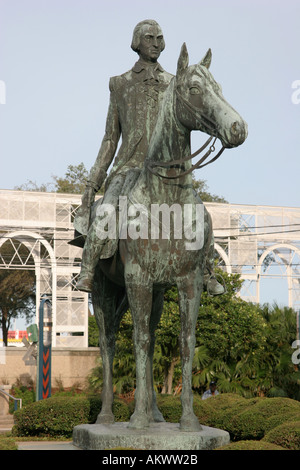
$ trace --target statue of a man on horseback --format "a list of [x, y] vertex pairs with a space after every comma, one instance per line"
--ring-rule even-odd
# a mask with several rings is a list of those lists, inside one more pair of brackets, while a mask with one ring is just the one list
[[[91, 170], [84, 195], [74, 223], [76, 231], [84, 236], [85, 240], [82, 258], [81, 271], [77, 286], [79, 290], [92, 293], [95, 270], [99, 259], [107, 259], [113, 256], [118, 246], [118, 238], [108, 240], [99, 237], [99, 220], [97, 216], [91, 224], [90, 219], [90, 213], [96, 194], [106, 179], [104, 198], [102, 202], [108, 204], [117, 209], [120, 195], [127, 195], [137, 179], [144, 164], [151, 137], [155, 126], [161, 102], [173, 76], [165, 71], [158, 62], [158, 58], [166, 46], [161, 28], [155, 20], [146, 20], [139, 23], [134, 30], [131, 48], [139, 54], [139, 59], [131, 70], [121, 75], [110, 79], [110, 101], [104, 138], [95, 163]], [[223, 286], [218, 283], [213, 274], [214, 241], [211, 227], [211, 243], [207, 254], [205, 284], [210, 293], [215, 295], [224, 293]], [[122, 135], [122, 143], [115, 159], [118, 143]], [[114, 159], [113, 167], [107, 179], [107, 171]]]
[[[197, 65], [190, 65], [186, 44], [182, 46], [178, 61], [176, 75], [172, 76], [163, 70], [157, 61], [165, 45], [161, 29], [155, 21], [147, 20], [138, 24], [134, 31], [132, 47], [140, 56], [132, 70], [110, 80], [110, 102], [105, 135], [74, 223], [75, 229], [85, 237], [80, 278], [77, 287], [82, 291], [91, 292], [95, 316], [99, 330], [99, 338], [103, 371], [102, 407], [96, 423], [113, 424], [113, 364], [116, 336], [122, 316], [130, 308], [132, 318], [136, 374], [135, 409], [128, 426], [134, 429], [142, 429], [154, 422], [160, 422], [164, 420], [157, 406], [153, 376], [153, 360], [156, 329], [161, 317], [165, 291], [168, 287], [177, 286], [181, 325], [179, 341], [182, 367], [182, 413], [180, 423], [180, 431], [199, 431], [201, 427], [193, 411], [192, 376], [192, 364], [195, 348], [195, 331], [202, 291], [205, 286], [205, 272], [209, 272], [207, 289], [214, 294], [223, 293], [223, 287], [214, 279], [212, 262], [214, 247], [211, 219], [205, 207], [193, 188], [192, 171], [216, 160], [226, 148], [233, 148], [242, 144], [247, 136], [247, 124], [225, 99], [220, 87], [209, 70], [211, 59], [211, 50]], [[119, 203], [124, 196], [128, 202], [128, 215], [140, 213], [134, 220], [118, 218], [120, 237], [104, 237], [103, 211], [111, 206], [114, 212], [121, 212]], [[211, 136], [197, 152], [191, 154], [190, 135], [193, 130], [199, 130]], [[122, 144], [107, 180], [103, 199], [94, 203], [95, 194], [105, 180], [107, 171], [114, 157], [121, 134]], [[213, 138], [221, 140], [222, 147], [217, 155], [206, 161], [215, 148], [213, 142], [196, 164], [192, 163], [193, 158], [207, 148]], [[164, 218], [154, 215], [153, 208], [163, 209], [170, 216], [167, 225]], [[198, 243], [190, 245], [195, 234]]]

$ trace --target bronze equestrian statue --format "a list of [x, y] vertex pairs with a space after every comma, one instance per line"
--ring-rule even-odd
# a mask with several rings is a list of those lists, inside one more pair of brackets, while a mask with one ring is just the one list
[[[151, 56], [151, 71], [135, 66], [139, 72], [132, 71], [111, 81], [111, 99], [107, 131], [99, 153], [101, 161], [105, 161], [106, 171], [116, 147], [126, 110], [122, 108], [123, 116], [116, 100], [117, 93], [123, 104], [130, 103], [139, 109], [139, 93], [130, 94], [134, 87], [138, 89], [143, 85], [142, 95], [147, 94], [148, 105], [143, 108], [144, 117], [139, 119], [144, 131], [139, 133], [137, 119], [135, 128], [131, 130], [115, 161], [104, 198], [93, 205], [89, 231], [83, 226], [84, 211], [80, 211], [76, 229], [83, 234], [85, 229], [97, 262], [93, 268], [92, 299], [99, 332], [103, 369], [104, 384], [102, 394], [102, 409], [97, 419], [98, 423], [112, 423], [114, 419], [112, 411], [113, 396], [112, 369], [116, 335], [122, 316], [129, 307], [133, 318], [136, 374], [135, 410], [130, 420], [129, 427], [136, 429], [146, 428], [152, 421], [163, 421], [162, 416], [157, 407], [153, 384], [153, 370], [154, 334], [162, 312], [164, 290], [175, 284], [178, 289], [181, 323], [180, 348], [182, 367], [182, 414], [179, 427], [183, 431], [196, 431], [202, 429], [194, 413], [191, 384], [193, 359], [195, 346], [195, 330], [208, 255], [212, 242], [212, 230], [210, 217], [202, 202], [194, 191], [192, 183], [192, 171], [216, 160], [226, 148], [232, 148], [242, 144], [247, 137], [247, 125], [238, 113], [224, 99], [221, 89], [209, 71], [211, 56], [210, 50], [199, 64], [190, 66], [186, 46], [182, 47], [178, 61], [176, 77], [172, 77], [158, 68], [157, 59], [164, 46], [163, 36], [157, 24], [144, 24], [140, 29], [140, 35], [143, 39], [137, 47], [141, 60]], [[100, 251], [91, 244], [97, 236], [103, 243], [104, 221], [103, 203], [116, 208], [121, 195], [127, 197], [127, 216], [118, 219], [118, 233], [127, 233], [133, 235], [114, 240], [105, 240]], [[223, 147], [216, 156], [207, 161], [214, 149], [214, 143], [210, 145], [204, 156], [193, 166], [192, 159], [198, 152], [191, 156], [190, 135], [192, 130], [199, 130], [211, 136], [201, 150], [205, 150], [214, 137], [220, 139]], [[105, 172], [96, 164], [91, 173], [96, 178], [91, 180], [83, 199], [83, 206], [92, 206], [94, 194], [105, 178]], [[170, 210], [169, 214], [171, 221], [167, 235], [164, 224], [155, 211], [156, 207]], [[148, 85], [129, 81], [139, 73], [155, 81], [154, 87], [145, 92]], [[150, 44], [147, 53], [141, 44]], [[155, 125], [151, 117], [152, 113], [156, 113]], [[130, 84], [122, 89], [125, 79]], [[131, 117], [131, 109], [127, 109], [127, 115]], [[112, 127], [118, 123], [118, 132]], [[153, 97], [160, 97], [159, 104]]]

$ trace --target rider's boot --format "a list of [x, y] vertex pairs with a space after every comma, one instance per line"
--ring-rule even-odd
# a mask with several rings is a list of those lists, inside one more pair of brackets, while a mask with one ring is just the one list
[[217, 280], [213, 273], [212, 275], [209, 274], [204, 276], [204, 290], [206, 290], [207, 291], [209, 295], [215, 296], [220, 295], [225, 293], [225, 290], [223, 285], [217, 281]]
[[81, 272], [78, 280], [76, 286], [77, 289], [84, 292], [91, 293], [92, 291], [93, 285], [94, 271], [89, 270], [84, 268], [82, 264], [81, 271]]
[[225, 293], [225, 289], [223, 285], [217, 281], [214, 271], [213, 266], [213, 264], [209, 262], [207, 258], [204, 274], [204, 279], [203, 286], [204, 290], [208, 292], [209, 295], [214, 296], [220, 295]]
[[90, 264], [86, 264], [83, 260], [81, 266], [81, 270], [76, 286], [77, 289], [84, 292], [90, 293], [92, 292], [94, 275], [95, 273], [95, 268], [96, 266]]
[[93, 288], [93, 281], [96, 267], [98, 263], [102, 249], [104, 244], [99, 241], [94, 239], [88, 234], [84, 247], [82, 255], [81, 270], [76, 286], [77, 289], [84, 292], [91, 293]]

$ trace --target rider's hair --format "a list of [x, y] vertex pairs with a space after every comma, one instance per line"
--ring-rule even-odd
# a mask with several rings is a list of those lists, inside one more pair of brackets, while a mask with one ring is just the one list
[[[140, 37], [141, 29], [144, 25], [157, 26], [160, 28], [159, 24], [154, 20], [143, 20], [137, 24], [133, 32], [133, 36], [132, 40], [131, 47], [134, 51], [138, 53], [139, 51]], [[162, 51], [163, 51], [165, 47], [165, 42], [163, 38], [162, 47]]]

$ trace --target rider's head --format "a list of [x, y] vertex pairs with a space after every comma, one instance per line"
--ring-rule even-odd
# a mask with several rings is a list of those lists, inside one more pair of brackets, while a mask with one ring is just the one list
[[132, 49], [139, 54], [140, 58], [147, 62], [156, 62], [161, 53], [165, 47], [165, 43], [162, 31], [158, 23], [154, 20], [144, 20], [137, 24], [134, 30], [133, 35], [131, 46]]

